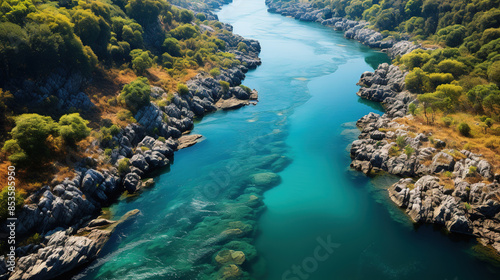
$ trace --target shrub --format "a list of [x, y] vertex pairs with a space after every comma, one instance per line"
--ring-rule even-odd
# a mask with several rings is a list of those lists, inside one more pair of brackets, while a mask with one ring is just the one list
[[239, 44], [238, 42], [237, 49], [239, 51], [244, 52], [248, 52], [248, 48], [247, 44], [243, 43], [245, 42], [240, 42]]
[[458, 129], [461, 135], [468, 137], [470, 136], [470, 131], [471, 131], [470, 127], [467, 123], [463, 122], [459, 124]]
[[475, 166], [470, 166], [468, 172], [469, 175], [472, 175], [476, 173], [477, 171], [477, 167]]
[[209, 74], [213, 77], [215, 78], [216, 77], [220, 75], [221, 73], [219, 69], [220, 68], [214, 68], [210, 70]]
[[132, 66], [134, 70], [135, 70], [137, 74], [142, 74], [144, 73], [146, 69], [150, 68], [153, 64], [153, 60], [152, 55], [150, 51], [144, 51], [140, 49], [135, 49], [130, 52], [130, 56], [132, 57]]
[[119, 134], [121, 130], [120, 129], [118, 126], [113, 124], [110, 128], [110, 134], [113, 136], [115, 136]]
[[396, 140], [396, 144], [401, 148], [405, 147], [406, 143], [405, 137], [403, 136], [398, 136]]
[[120, 110], [117, 114], [118, 119], [122, 121], [125, 121], [131, 123], [135, 123], [136, 121], [133, 116], [132, 112], [128, 110], [124, 109], [122, 110]]
[[413, 115], [415, 115], [415, 114], [417, 107], [414, 103], [410, 103], [408, 107], [409, 112]]
[[112, 149], [108, 148], [104, 151], [105, 156], [111, 156], [112, 152]]
[[400, 150], [398, 146], [391, 146], [389, 150], [389, 156], [394, 157], [399, 156], [400, 152]]
[[470, 204], [466, 202], [465, 201], [464, 206], [466, 210], [471, 210], [472, 208]]
[[197, 13], [196, 16], [196, 18], [200, 20], [201, 21], [205, 21], [207, 19], [205, 14], [201, 13]]
[[21, 163], [26, 160], [38, 162], [42, 160], [49, 155], [50, 149], [46, 142], [48, 137], [57, 133], [58, 126], [51, 117], [34, 114], [24, 114], [15, 118], [16, 126], [11, 130], [12, 139], [6, 142], [3, 147], [3, 150], [10, 154], [9, 159], [10, 160], [15, 163]]
[[5, 187], [1, 190], [0, 195], [0, 205], [2, 205], [0, 208], [0, 221], [3, 221], [9, 217], [10, 217], [9, 212], [8, 206], [11, 201], [8, 197], [14, 196], [14, 209], [13, 209], [17, 214], [22, 207], [23, 207], [24, 203], [24, 198], [22, 194], [18, 191], [9, 186], [10, 187]]
[[134, 113], [143, 107], [149, 104], [150, 98], [151, 89], [148, 82], [147, 78], [143, 77], [138, 77], [137, 79], [124, 86], [122, 91], [119, 97], [120, 101], [124, 103], [126, 107], [130, 109]]
[[166, 141], [165, 137], [161, 136], [160, 137], [159, 136], [157, 140], [161, 142], [166, 142]]
[[181, 95], [187, 95], [189, 93], [189, 89], [186, 84], [179, 83], [177, 86], [178, 93]]
[[405, 154], [409, 157], [416, 151], [409, 145], [408, 144], [405, 148]]
[[250, 93], [251, 93], [252, 90], [248, 87], [243, 85], [240, 85], [240, 86], [245, 92]]
[[222, 88], [222, 91], [224, 94], [228, 92], [230, 88], [230, 84], [228, 82], [224, 81], [220, 81], [220, 84]]
[[453, 118], [451, 117], [443, 117], [442, 120], [444, 124], [446, 127], [450, 127], [453, 122]]
[[129, 163], [130, 159], [128, 158], [122, 158], [122, 159], [118, 161], [118, 171], [120, 175], [123, 175], [129, 172], [130, 172]]
[[453, 174], [449, 171], [447, 171], [443, 173], [444, 176], [450, 178], [452, 175]]
[[79, 113], [70, 114], [64, 115], [60, 118], [59, 123], [59, 133], [64, 140], [68, 144], [73, 145], [89, 136], [91, 129], [87, 127], [88, 121], [81, 118]]

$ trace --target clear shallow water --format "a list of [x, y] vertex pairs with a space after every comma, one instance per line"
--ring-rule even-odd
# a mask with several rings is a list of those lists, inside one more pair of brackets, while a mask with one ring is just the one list
[[[313, 23], [304, 23], [267, 12], [263, 0], [237, 0], [219, 11], [220, 20], [233, 24], [236, 33], [259, 40], [262, 47], [262, 66], [248, 74], [244, 84], [260, 92], [260, 104], [229, 112], [220, 112], [209, 115], [195, 126], [195, 132], [204, 135], [206, 139], [193, 147], [177, 152], [170, 172], [156, 177], [157, 186], [134, 199], [123, 200], [110, 209], [116, 218], [133, 209], [141, 209], [142, 215], [121, 229], [105, 249], [101, 258], [75, 278], [84, 279], [216, 279], [217, 268], [213, 256], [233, 240], [244, 244], [248, 260], [252, 254], [259, 256], [244, 263], [243, 268], [255, 279], [309, 279], [318, 280], [341, 279], [498, 279], [498, 269], [469, 255], [474, 242], [450, 238], [429, 226], [414, 228], [401, 211], [388, 201], [385, 189], [395, 178], [382, 177], [371, 180], [358, 173], [350, 171], [347, 145], [359, 134], [353, 123], [367, 112], [380, 110], [379, 106], [359, 99], [355, 94], [360, 74], [387, 60], [385, 55], [343, 38], [342, 34]], [[253, 188], [248, 178], [253, 174], [281, 170], [276, 166], [276, 158], [294, 161], [280, 173], [282, 183], [264, 193], [263, 189]], [[226, 240], [221, 233], [229, 229], [244, 229], [250, 227], [257, 228], [259, 233]], [[257, 220], [257, 210], [247, 207], [250, 194], [263, 198], [267, 208]], [[331, 248], [317, 247], [332, 242]]]

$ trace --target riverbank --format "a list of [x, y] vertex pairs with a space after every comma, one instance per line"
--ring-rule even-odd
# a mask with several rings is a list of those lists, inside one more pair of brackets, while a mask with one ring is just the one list
[[[363, 87], [356, 94], [362, 98], [382, 103], [387, 111], [382, 116], [372, 113], [361, 118], [356, 124], [362, 131], [358, 139], [351, 144], [351, 167], [368, 175], [377, 173], [381, 171], [402, 177], [400, 181], [388, 188], [391, 199], [408, 214], [414, 223], [432, 223], [446, 227], [447, 231], [477, 237], [480, 243], [500, 252], [500, 224], [498, 220], [500, 213], [498, 173], [494, 175], [492, 165], [481, 156], [466, 150], [449, 147], [446, 139], [436, 139], [431, 132], [419, 131], [412, 124], [414, 118], [409, 114], [408, 105], [416, 101], [416, 96], [405, 90], [404, 79], [407, 72], [402, 71], [396, 66], [381, 64], [375, 72], [364, 72], [358, 84]], [[382, 34], [368, 28], [367, 23], [332, 17], [328, 9], [314, 9], [309, 4], [297, 3], [287, 3], [284, 7], [282, 2], [266, 1], [270, 11], [304, 21], [313, 21], [343, 31], [346, 38], [355, 39], [368, 46], [383, 49], [392, 58], [406, 54], [420, 47], [410, 42], [383, 38]]]
[[[137, 122], [129, 125], [113, 136], [110, 142], [115, 143], [108, 156], [104, 156], [104, 147], [98, 150], [98, 160], [89, 158], [77, 164], [76, 177], [63, 179], [55, 178], [50, 185], [45, 186], [28, 197], [27, 202], [18, 215], [18, 221], [16, 225], [16, 237], [20, 239], [29, 237], [35, 233], [41, 234], [33, 243], [16, 248], [16, 270], [12, 273], [6, 269], [6, 262], [2, 261], [0, 267], [0, 279], [49, 279], [62, 275], [87, 264], [96, 258], [109, 239], [115, 228], [121, 223], [98, 217], [102, 208], [114, 203], [123, 192], [135, 195], [140, 194], [143, 189], [154, 187], [154, 180], [147, 178], [152, 174], [161, 170], [165, 171], [173, 161], [174, 151], [193, 145], [198, 137], [187, 135], [193, 127], [193, 121], [217, 110], [232, 110], [247, 105], [256, 104], [258, 96], [256, 91], [240, 86], [246, 72], [257, 67], [261, 63], [258, 57], [260, 46], [257, 41], [247, 39], [232, 33], [232, 26], [225, 24], [221, 24], [226, 31], [218, 37], [225, 43], [227, 51], [233, 54], [242, 63], [238, 66], [224, 70], [216, 74], [201, 73], [186, 83], [189, 91], [183, 94], [175, 93], [167, 105], [159, 105], [152, 102], [137, 112], [134, 117]], [[152, 98], [168, 97], [166, 91], [158, 87], [152, 87]], [[102, 160], [110, 163], [111, 167], [104, 169], [96, 168]], [[123, 216], [128, 220], [140, 214], [135, 210]], [[237, 50], [240, 44], [246, 44], [245, 52]], [[207, 26], [201, 26], [207, 32], [214, 32]], [[226, 3], [218, 0], [219, 4]]]

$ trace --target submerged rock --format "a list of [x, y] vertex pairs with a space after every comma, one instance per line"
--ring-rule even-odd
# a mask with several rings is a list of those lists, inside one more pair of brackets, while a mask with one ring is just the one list
[[178, 140], [179, 145], [178, 143], [177, 149], [180, 150], [194, 145], [200, 141], [198, 139], [202, 138], [202, 135], [196, 134], [191, 134], [189, 135], [185, 135], [181, 136]]
[[270, 172], [264, 172], [260, 173], [257, 173], [250, 176], [250, 182], [251, 184], [256, 186], [257, 187], [264, 187], [269, 188], [277, 185], [281, 182], [281, 178], [278, 174]]
[[231, 264], [242, 265], [245, 260], [245, 255], [242, 251], [226, 250], [222, 250], [216, 255], [215, 260], [220, 265]]

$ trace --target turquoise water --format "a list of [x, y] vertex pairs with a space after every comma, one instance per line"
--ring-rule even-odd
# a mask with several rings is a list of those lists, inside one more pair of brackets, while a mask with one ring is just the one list
[[[122, 200], [110, 209], [116, 218], [133, 209], [140, 209], [142, 213], [135, 221], [124, 226], [115, 235], [98, 260], [75, 278], [82, 279], [216, 279], [220, 269], [213, 259], [218, 251], [224, 249], [242, 250], [248, 258], [242, 266], [244, 279], [307, 279], [318, 280], [341, 279], [498, 279], [500, 269], [471, 255], [473, 241], [447, 236], [431, 226], [414, 227], [403, 213], [388, 200], [385, 188], [397, 179], [389, 177], [368, 178], [349, 169], [348, 145], [359, 133], [354, 124], [357, 119], [371, 111], [381, 112], [379, 106], [359, 99], [355, 94], [360, 74], [388, 60], [385, 55], [343, 38], [341, 34], [314, 23], [304, 23], [267, 12], [263, 0], [237, 0], [219, 11], [220, 20], [233, 24], [236, 33], [259, 40], [262, 46], [262, 66], [248, 74], [244, 84], [260, 92], [260, 104], [229, 112], [218, 112], [207, 116], [196, 125], [194, 132], [204, 135], [205, 141], [177, 153], [170, 172], [156, 177], [157, 186], [135, 198]], [[281, 184], [270, 189], [274, 182], [256, 183], [254, 174], [265, 174], [264, 179], [276, 178], [275, 172], [281, 177]], [[228, 235], [228, 231], [237, 231], [242, 234]], [[262, 199], [266, 207], [259, 206]]]

